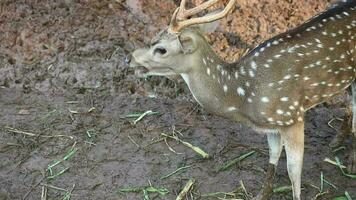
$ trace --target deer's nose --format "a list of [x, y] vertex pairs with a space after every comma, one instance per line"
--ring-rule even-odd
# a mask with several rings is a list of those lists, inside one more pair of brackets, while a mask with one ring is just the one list
[[128, 54], [125, 58], [125, 61], [123, 61], [127, 64], [131, 64], [130, 63], [132, 59], [132, 54]]

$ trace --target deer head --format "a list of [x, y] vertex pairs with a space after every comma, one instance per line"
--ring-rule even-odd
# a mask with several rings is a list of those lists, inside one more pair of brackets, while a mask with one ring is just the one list
[[203, 34], [204, 31], [212, 27], [211, 23], [222, 18], [227, 15], [232, 8], [236, 1], [237, 0], [230, 0], [225, 8], [220, 12], [215, 12], [202, 17], [188, 18], [206, 9], [220, 1], [218, 0], [210, 0], [194, 8], [188, 9], [185, 8], [186, 0], [182, 0], [179, 7], [174, 12], [169, 26], [158, 34], [150, 43], [149, 47], [138, 49], [133, 52], [130, 58], [126, 60], [131, 66], [136, 68], [136, 74], [140, 76], [148, 76], [152, 75], [161, 76], [167, 76], [188, 73], [201, 63], [201, 54], [206, 55], [211, 49]]

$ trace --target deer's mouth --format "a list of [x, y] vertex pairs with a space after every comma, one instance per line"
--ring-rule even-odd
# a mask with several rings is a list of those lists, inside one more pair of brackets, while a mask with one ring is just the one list
[[139, 77], [156, 76], [168, 76], [176, 74], [174, 71], [169, 68], [158, 67], [154, 67], [148, 68], [144, 66], [138, 66], [136, 67], [135, 68], [135, 75]]

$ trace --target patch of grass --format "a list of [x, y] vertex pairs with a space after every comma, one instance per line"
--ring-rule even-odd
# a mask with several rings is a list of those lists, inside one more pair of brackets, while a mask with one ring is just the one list
[[189, 143], [182, 140], [177, 137], [179, 136], [174, 136], [168, 135], [164, 133], [161, 133], [162, 136], [173, 139], [184, 145], [189, 148], [190, 148], [198, 154], [204, 158], [210, 158], [210, 155], [204, 151], [200, 148]]
[[162, 196], [163, 196], [169, 193], [169, 190], [163, 187], [143, 186], [145, 187], [139, 187], [123, 188], [118, 190], [119, 193], [140, 193], [142, 192], [144, 200], [150, 200], [149, 194], [152, 193], [157, 193]]
[[321, 195], [322, 196], [326, 194], [330, 193], [330, 191], [329, 190], [325, 190], [325, 186], [324, 184], [328, 185], [336, 190], [337, 190], [337, 187], [329, 181], [325, 179], [323, 172], [320, 172], [320, 185], [319, 187], [312, 184], [309, 185], [318, 190], [318, 193], [311, 199], [314, 200], [321, 199]]
[[347, 148], [345, 146], [341, 146], [333, 150], [334, 154], [335, 153], [339, 151], [344, 150]]
[[201, 195], [202, 199], [205, 199], [205, 197], [210, 197], [215, 198], [221, 200], [241, 200], [252, 199], [251, 195], [249, 194], [248, 193], [246, 189], [242, 180], [240, 182], [240, 186], [233, 191], [229, 192], [215, 192], [203, 194]]
[[77, 151], [78, 150], [75, 146], [75, 143], [67, 153], [66, 153], [64, 157], [58, 160], [55, 160], [51, 165], [50, 163], [47, 167], [47, 170], [49, 174], [49, 176], [47, 176], [47, 179], [51, 180], [56, 178], [66, 172], [69, 168], [69, 167], [64, 168], [57, 172], [56, 173], [54, 168], [58, 165], [64, 162], [64, 161], [68, 161]]
[[183, 172], [187, 170], [186, 169], [190, 168], [192, 166], [184, 166], [182, 167], [181, 167], [168, 174], [163, 176], [160, 178], [161, 180], [164, 179], [169, 178], [169, 177], [174, 175], [175, 174], [179, 172]]
[[86, 134], [89, 139], [93, 137], [94, 134], [95, 136], [95, 130], [93, 129], [88, 129], [90, 130], [86, 130]]
[[215, 193], [211, 193], [203, 194], [202, 197], [213, 197], [220, 200], [231, 199], [231, 198], [235, 200], [242, 200], [244, 199], [237, 198], [237, 194], [232, 192], [228, 193], [224, 192], [213, 192]]
[[352, 199], [348, 192], [346, 190], [345, 192], [345, 196], [337, 197], [335, 197], [331, 200], [352, 200]]
[[54, 124], [57, 120], [60, 121], [63, 116], [63, 114], [59, 111], [55, 109], [46, 113], [42, 116], [39, 119], [40, 124], [45, 128], [53, 129]]
[[273, 193], [288, 193], [292, 191], [292, 187], [290, 186], [279, 186], [281, 187], [277, 187], [273, 189]]
[[244, 154], [230, 161], [223, 165], [218, 168], [218, 171], [224, 171], [228, 169], [234, 165], [251, 156], [256, 153], [255, 151], [251, 151], [249, 152]]
[[21, 134], [25, 135], [26, 136], [33, 137], [50, 138], [57, 138], [62, 137], [72, 139], [74, 138], [72, 136], [62, 135], [41, 135], [37, 134], [27, 131], [20, 130], [12, 127], [5, 126], [4, 128], [8, 131], [12, 133]]
[[151, 110], [147, 110], [149, 111], [146, 111], [142, 113], [138, 113], [128, 114], [120, 118], [137, 118], [131, 123], [136, 124], [144, 118], [145, 116], [156, 115], [160, 114], [159, 112], [155, 112]]
[[60, 199], [63, 200], [70, 200], [71, 198], [72, 193], [75, 187], [75, 183], [70, 190], [62, 188], [47, 184], [41, 184], [42, 188], [41, 196], [41, 200], [46, 200], [47, 198], [48, 189], [51, 189], [56, 190], [60, 192], [65, 192], [64, 196]]
[[324, 161], [334, 165], [338, 167], [340, 170], [342, 174], [343, 175], [350, 178], [355, 179], [356, 179], [356, 174], [350, 174], [346, 173], [344, 169], [346, 168], [341, 162], [339, 158], [337, 157], [335, 157], [335, 161], [332, 160], [328, 158], [325, 158]]
[[192, 188], [195, 182], [195, 179], [190, 179], [186, 184], [182, 190], [181, 191], [176, 198], [176, 200], [181, 200], [186, 199], [184, 198], [187, 194]]

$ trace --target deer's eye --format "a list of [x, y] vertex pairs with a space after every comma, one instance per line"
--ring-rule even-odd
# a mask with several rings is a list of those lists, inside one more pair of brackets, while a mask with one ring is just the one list
[[163, 55], [167, 53], [167, 50], [165, 48], [161, 47], [157, 47], [156, 49], [155, 47], [153, 54], [159, 53], [157, 54]]

